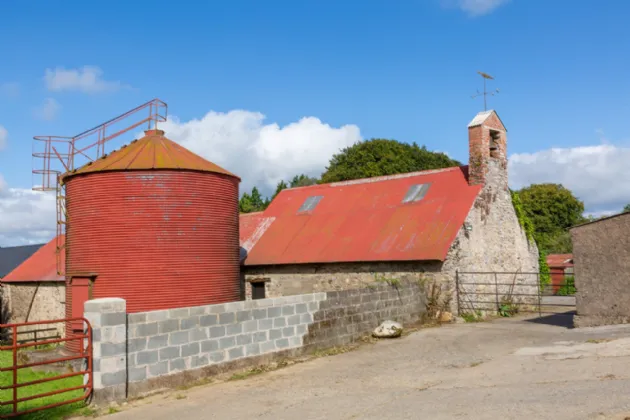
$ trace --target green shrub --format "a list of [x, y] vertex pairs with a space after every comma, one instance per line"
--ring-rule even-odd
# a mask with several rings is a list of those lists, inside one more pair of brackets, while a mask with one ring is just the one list
[[561, 296], [571, 296], [575, 294], [576, 293], [576, 289], [575, 285], [574, 276], [567, 276], [565, 280], [565, 283], [561, 287], [556, 294], [556, 295]]

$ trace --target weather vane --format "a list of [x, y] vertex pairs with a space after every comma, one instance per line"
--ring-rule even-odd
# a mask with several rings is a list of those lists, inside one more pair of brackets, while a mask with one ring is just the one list
[[483, 92], [479, 92], [477, 89], [477, 93], [474, 95], [470, 97], [474, 99], [482, 95], [483, 95], [484, 99], [484, 111], [488, 110], [487, 109], [487, 97], [488, 95], [493, 96], [499, 93], [499, 89], [497, 89], [489, 93], [486, 89], [486, 80], [494, 80], [494, 77], [486, 73], [480, 71], [476, 72], [483, 78], [484, 84], [483, 88]]

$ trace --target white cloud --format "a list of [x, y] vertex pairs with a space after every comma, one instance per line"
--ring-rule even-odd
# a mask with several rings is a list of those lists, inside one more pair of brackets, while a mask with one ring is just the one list
[[55, 197], [53, 193], [39, 193], [28, 189], [14, 188], [9, 188], [0, 174], [0, 215], [0, 246], [10, 246], [48, 242], [55, 235], [56, 223]]
[[606, 144], [569, 148], [554, 148], [533, 153], [512, 154], [509, 159], [510, 183], [513, 188], [519, 188], [535, 183], [560, 183], [569, 189], [579, 198], [584, 201], [587, 213], [595, 214], [608, 214], [617, 212], [626, 204], [630, 203], [630, 172], [627, 168], [630, 161], [630, 148]]
[[241, 110], [235, 110], [225, 113], [209, 112], [203, 118], [181, 123], [176, 117], [158, 126], [166, 132], [167, 137], [196, 153], [241, 177], [241, 191], [248, 191], [254, 186], [258, 187], [266, 194], [270, 194], [280, 180], [287, 180], [298, 174], [303, 173], [310, 176], [320, 176], [334, 153], [361, 140], [360, 129], [354, 125], [347, 125], [336, 128], [322, 122], [316, 117], [306, 117], [282, 127], [275, 123], [264, 124], [264, 114]]
[[[276, 124], [264, 124], [264, 116], [259, 113], [238, 110], [225, 113], [210, 112], [200, 119], [181, 123], [176, 117], [158, 126], [166, 131], [168, 137], [213, 162], [231, 171], [242, 178], [241, 191], [250, 190], [255, 184], [266, 194], [271, 194], [279, 180], [288, 179], [301, 172], [316, 177], [323, 171], [331, 156], [342, 148], [353, 144], [361, 138], [359, 128], [353, 125], [334, 128], [313, 117], [308, 117], [282, 127]], [[0, 246], [46, 242], [55, 236], [55, 197], [53, 193], [42, 193], [20, 188], [9, 188], [0, 175]]]
[[474, 17], [485, 15], [490, 13], [499, 7], [509, 2], [511, 0], [441, 0], [444, 7], [452, 8], [454, 7], [466, 12], [469, 16]]
[[34, 111], [37, 117], [46, 121], [51, 121], [55, 119], [58, 115], [61, 110], [61, 106], [55, 99], [51, 98], [46, 98], [43, 104]]
[[98, 66], [83, 66], [82, 68], [72, 69], [66, 69], [62, 67], [58, 67], [55, 69], [46, 69], [44, 78], [48, 91], [79, 91], [84, 93], [91, 94], [116, 91], [126, 86], [118, 81], [107, 81], [102, 78], [103, 72]]
[[[1, 124], [0, 127], [0, 150], [3, 150], [6, 146], [8, 138], [8, 132]], [[0, 183], [0, 189], [2, 185]]]
[[10, 82], [6, 83], [0, 84], [0, 93], [1, 95], [13, 98], [18, 97], [20, 93], [20, 87], [19, 83], [15, 82]]

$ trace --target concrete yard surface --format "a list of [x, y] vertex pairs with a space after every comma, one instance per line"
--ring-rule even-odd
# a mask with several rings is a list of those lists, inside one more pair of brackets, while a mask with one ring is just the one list
[[571, 319], [564, 314], [541, 320], [520, 318], [473, 324], [457, 324], [421, 330], [400, 339], [384, 340], [341, 355], [320, 358], [242, 380], [202, 386], [164, 395], [158, 395], [130, 404], [128, 409], [108, 417], [116, 420], [133, 419], [253, 419], [433, 419], [624, 419], [630, 416], [630, 326], [572, 329], [561, 326]]

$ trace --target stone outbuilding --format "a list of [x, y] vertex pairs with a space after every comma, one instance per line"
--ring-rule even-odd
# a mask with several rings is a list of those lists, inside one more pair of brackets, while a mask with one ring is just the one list
[[575, 283], [577, 290], [576, 298], [577, 314], [574, 318], [575, 327], [585, 327], [612, 324], [630, 323], [630, 213], [623, 213], [574, 227], [570, 231], [573, 244], [573, 256]]
[[[496, 111], [480, 112], [468, 125], [469, 164], [465, 166], [288, 189], [281, 191], [264, 212], [241, 215], [241, 240], [245, 295], [247, 299], [356, 288], [380, 281], [435, 279], [452, 292], [456, 281], [456, 272], [476, 272], [529, 273], [535, 275], [519, 278], [517, 283], [537, 287], [538, 250], [534, 242], [528, 239], [517, 218], [508, 184], [506, 129]], [[470, 281], [483, 284], [492, 280], [480, 274]]]
[[[4, 311], [5, 321], [9, 323], [19, 323], [39, 321], [45, 321], [65, 318], [65, 289], [64, 276], [57, 273], [57, 257], [56, 252], [57, 242], [56, 238], [40, 248], [33, 254], [9, 273], [2, 280], [2, 288], [4, 300]], [[60, 323], [37, 327], [38, 334], [36, 338], [31, 332], [33, 328], [25, 327], [20, 329], [18, 337], [20, 340], [37, 338], [39, 340], [47, 338], [58, 338], [64, 336], [64, 325]], [[63, 249], [61, 258], [63, 270]]]

